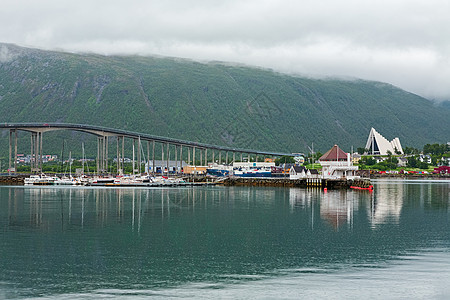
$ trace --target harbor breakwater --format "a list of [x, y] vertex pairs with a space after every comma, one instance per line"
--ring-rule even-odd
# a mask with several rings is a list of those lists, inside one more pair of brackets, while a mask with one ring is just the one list
[[24, 183], [24, 179], [30, 176], [22, 175], [7, 175], [3, 176], [0, 176], [0, 185], [23, 185]]
[[[215, 181], [210, 178], [197, 176], [195, 179], [191, 178], [186, 178], [186, 185], [196, 185], [192, 183], [197, 183], [197, 185], [208, 184], [220, 184], [226, 186], [256, 186], [279, 187], [289, 187], [335, 189], [349, 189], [350, 187], [367, 188], [371, 185], [370, 180], [366, 179], [351, 180], [343, 179], [332, 179], [312, 178], [298, 179], [294, 180], [287, 178], [256, 178], [234, 177], [227, 177]], [[0, 185], [24, 185], [24, 178], [29, 177], [25, 175], [8, 175], [4, 176], [0, 176]], [[145, 186], [158, 186], [155, 184]]]
[[344, 189], [348, 189], [352, 187], [367, 188], [371, 186], [370, 180], [366, 179], [351, 180], [343, 179], [332, 179], [312, 178], [298, 179], [294, 180], [286, 178], [253, 178], [233, 177], [229, 177], [219, 182], [225, 186], [257, 186], [280, 187], [292, 187], [309, 188]]

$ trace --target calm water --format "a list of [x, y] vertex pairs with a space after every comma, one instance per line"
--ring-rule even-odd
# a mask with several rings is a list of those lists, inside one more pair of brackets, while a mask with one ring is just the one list
[[174, 298], [325, 298], [329, 299], [354, 298], [423, 298], [450, 299], [450, 181], [376, 181], [374, 193], [363, 191], [328, 191], [282, 188], [212, 187], [153, 189], [38, 187], [0, 187], [0, 298], [80, 299], [115, 298], [132, 299], [169, 297]]

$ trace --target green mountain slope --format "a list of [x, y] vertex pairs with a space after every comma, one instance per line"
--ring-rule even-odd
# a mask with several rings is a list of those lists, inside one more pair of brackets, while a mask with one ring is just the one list
[[399, 137], [403, 145], [416, 146], [436, 142], [443, 143], [450, 139], [450, 109], [435, 106], [428, 100], [384, 83], [363, 81], [321, 80], [290, 76], [263, 69], [217, 63], [200, 63], [186, 60], [153, 57], [84, 55], [36, 50], [0, 43], [0, 122], [62, 122], [91, 124], [201, 142], [238, 147], [279, 151], [307, 151], [307, 145], [314, 143], [315, 149], [325, 151], [336, 143], [348, 151], [352, 145], [356, 147], [364, 147], [371, 126], [388, 139]]

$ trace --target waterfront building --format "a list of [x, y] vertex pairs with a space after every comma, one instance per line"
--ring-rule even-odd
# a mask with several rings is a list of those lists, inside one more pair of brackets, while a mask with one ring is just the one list
[[305, 155], [302, 153], [293, 153], [294, 157], [295, 163], [299, 165], [303, 164], [305, 161]]
[[390, 142], [373, 128], [371, 128], [367, 142], [365, 147], [368, 151], [367, 154], [372, 155], [388, 155], [388, 150], [392, 154], [403, 154], [403, 150], [399, 138], [395, 138]]
[[398, 164], [396, 164], [400, 167], [407, 167], [408, 161], [409, 160], [405, 157], [399, 157], [398, 160]]
[[359, 163], [359, 162], [361, 159], [362, 155], [361, 155], [357, 153], [352, 153], [352, 156], [351, 156], [353, 164], [355, 164]]
[[153, 167], [153, 161], [151, 160], [148, 162], [143, 163], [145, 166], [145, 172], [149, 174], [152, 173], [182, 173], [184, 168], [188, 166], [188, 165], [185, 161], [179, 162], [181, 161], [169, 160], [167, 163], [167, 160], [155, 160], [154, 163], [154, 170]]
[[202, 175], [207, 173], [208, 166], [199, 166], [187, 165], [183, 167], [183, 173], [186, 174], [198, 175]]
[[335, 145], [323, 155], [319, 158], [319, 162], [322, 167], [322, 178], [327, 179], [338, 179], [342, 178], [351, 179], [356, 179], [360, 177], [355, 174], [358, 170], [358, 166], [354, 166], [350, 156], [350, 153], [346, 153], [336, 145]]
[[426, 154], [427, 155], [421, 154], [420, 153], [419, 160], [419, 161], [424, 162], [430, 164], [432, 163], [432, 159], [430, 155]]
[[289, 172], [289, 176], [291, 180], [306, 178], [308, 170], [303, 166], [293, 165], [295, 166], [291, 166], [291, 168]]

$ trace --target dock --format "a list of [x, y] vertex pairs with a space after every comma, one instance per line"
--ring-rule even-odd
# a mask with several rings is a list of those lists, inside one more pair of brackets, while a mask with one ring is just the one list
[[169, 183], [128, 183], [124, 184], [118, 183], [95, 183], [88, 184], [85, 186], [106, 187], [140, 187], [144, 188], [149, 187], [147, 188], [156, 187], [184, 187], [205, 186], [210, 186], [218, 184], [215, 182], [171, 182]]
[[[110, 182], [100, 183], [89, 183], [84, 186], [101, 187], [141, 187], [145, 188], [158, 187], [184, 187], [207, 186], [221, 185], [226, 186], [237, 186], [282, 187], [318, 188], [331, 190], [334, 189], [349, 189], [353, 187], [368, 188], [371, 184], [369, 179], [348, 180], [344, 178], [338, 179], [307, 178], [301, 179], [294, 179], [275, 177], [270, 177], [252, 178], [231, 176], [208, 181], [205, 177], [197, 177], [195, 181], [161, 182], [147, 182], [139, 183], [135, 182], [127, 183], [114, 183]], [[6, 175], [4, 176], [0, 176], [0, 185], [24, 185], [24, 178], [29, 177], [25, 175], [10, 176]]]
[[294, 180], [287, 178], [252, 178], [232, 177], [228, 177], [219, 182], [225, 186], [256, 186], [279, 187], [294, 187], [307, 188], [336, 189], [349, 189], [353, 186], [364, 188], [368, 188], [371, 184], [369, 180], [367, 179], [349, 180], [344, 178], [338, 179], [307, 178]]

